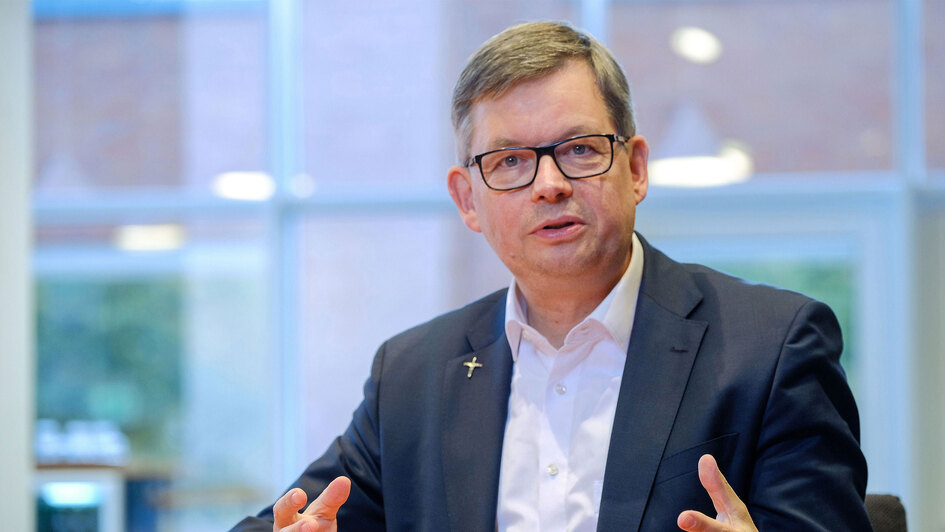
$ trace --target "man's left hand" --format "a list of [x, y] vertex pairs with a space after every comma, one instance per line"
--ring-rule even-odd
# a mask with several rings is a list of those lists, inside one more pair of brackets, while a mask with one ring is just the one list
[[710, 496], [718, 516], [713, 519], [697, 511], [689, 510], [682, 512], [677, 519], [677, 524], [680, 529], [692, 532], [757, 532], [746, 506], [739, 498], [721, 473], [715, 460], [711, 455], [704, 455], [699, 459], [698, 470], [700, 482]]

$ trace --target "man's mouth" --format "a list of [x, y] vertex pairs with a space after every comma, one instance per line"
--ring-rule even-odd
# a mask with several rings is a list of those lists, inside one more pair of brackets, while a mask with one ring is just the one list
[[572, 225], [574, 225], [574, 222], [569, 221], [555, 224], [544, 225], [543, 229], [559, 229]]
[[564, 214], [553, 217], [549, 216], [534, 226], [533, 234], [539, 234], [544, 238], [562, 238], [579, 230], [580, 227], [584, 225], [584, 221], [580, 217], [571, 215]]

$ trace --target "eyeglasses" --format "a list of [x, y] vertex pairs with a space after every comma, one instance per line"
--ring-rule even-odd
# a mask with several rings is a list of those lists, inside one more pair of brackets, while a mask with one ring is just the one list
[[556, 166], [567, 179], [580, 179], [592, 177], [606, 173], [611, 168], [613, 160], [613, 143], [617, 141], [625, 143], [630, 139], [614, 134], [595, 134], [572, 137], [553, 144], [537, 147], [510, 147], [486, 152], [470, 158], [464, 166], [469, 167], [475, 163], [479, 168], [485, 184], [491, 189], [499, 191], [506, 191], [525, 187], [531, 184], [536, 177], [540, 159], [545, 155], [550, 155]]

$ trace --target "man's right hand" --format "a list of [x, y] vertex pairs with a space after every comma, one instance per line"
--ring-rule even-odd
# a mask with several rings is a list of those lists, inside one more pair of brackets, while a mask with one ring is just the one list
[[302, 513], [298, 512], [307, 504], [307, 496], [302, 489], [296, 488], [289, 491], [276, 502], [273, 508], [274, 519], [273, 532], [337, 532], [336, 516], [339, 509], [349, 496], [352, 482], [346, 477], [338, 477], [330, 483], [320, 495]]

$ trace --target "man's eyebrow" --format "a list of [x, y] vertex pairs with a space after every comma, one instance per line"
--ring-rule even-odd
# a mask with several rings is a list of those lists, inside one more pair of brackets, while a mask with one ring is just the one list
[[[565, 131], [555, 139], [543, 143], [540, 145], [548, 145], [577, 136], [589, 134], [606, 133], [610, 132], [593, 131], [589, 126], [573, 126]], [[497, 137], [489, 142], [485, 151], [489, 151], [514, 147], [531, 147], [531, 145], [506, 137]]]
[[557, 142], [561, 140], [565, 140], [572, 137], [590, 134], [610, 133], [607, 131], [597, 131], [595, 128], [584, 125], [580, 125], [578, 126], [574, 126], [565, 131], [560, 138], [552, 142]]
[[504, 137], [498, 137], [490, 141], [486, 147], [486, 151], [488, 151], [512, 147], [521, 147], [525, 145], [512, 139]]

